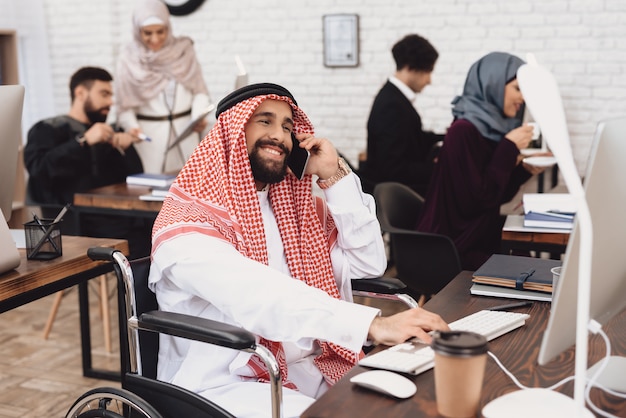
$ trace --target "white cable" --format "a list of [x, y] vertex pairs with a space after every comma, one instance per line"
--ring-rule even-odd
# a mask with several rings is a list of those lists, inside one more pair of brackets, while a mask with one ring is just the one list
[[[518, 379], [509, 371], [491, 351], [488, 351], [489, 356], [490, 356], [508, 377], [521, 389], [531, 389], [531, 387], [528, 387], [520, 383]], [[566, 378], [545, 389], [552, 390], [570, 381], [574, 380], [574, 376], [570, 376]]]
[[602, 385], [601, 383], [595, 382], [593, 386], [616, 397], [626, 399], [626, 393], [622, 392], [618, 392]]
[[609, 361], [611, 350], [610, 342], [605, 332], [601, 329], [601, 325], [596, 321], [592, 319], [589, 324], [588, 328], [592, 333], [600, 335], [604, 341], [606, 346], [606, 354], [597, 369], [588, 381], [585, 390], [585, 400], [592, 410], [603, 417], [614, 418], [618, 418], [618, 417], [602, 410], [593, 403], [590, 398], [590, 394], [591, 388], [595, 386], [597, 387], [601, 386], [596, 383], [597, 379], [605, 369]]
[[[592, 387], [598, 388], [612, 395], [626, 399], [626, 393], [617, 392], [605, 387], [596, 381], [606, 367], [607, 366], [611, 351], [610, 342], [606, 334], [601, 328], [601, 325], [596, 321], [592, 319], [589, 323], [588, 330], [595, 334], [599, 334], [605, 342], [606, 348], [606, 353], [605, 358], [601, 360], [601, 363], [591, 378], [586, 378], [585, 400], [596, 413], [604, 417], [611, 418], [620, 418], [598, 408], [590, 399], [590, 391]], [[491, 351], [488, 351], [488, 355], [492, 358], [505, 374], [521, 389], [532, 389], [524, 385], [511, 373]], [[552, 390], [570, 381], [575, 379], [575, 376], [570, 376], [545, 389]]]

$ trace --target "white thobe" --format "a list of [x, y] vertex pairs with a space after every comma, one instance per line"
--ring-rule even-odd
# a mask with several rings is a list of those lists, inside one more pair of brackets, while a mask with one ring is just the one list
[[[180, 170], [198, 144], [200, 138], [195, 132], [179, 143], [181, 148], [175, 147], [168, 151], [168, 146], [175, 141], [176, 135], [182, 133], [191, 121], [195, 120], [209, 106], [209, 97], [205, 94], [194, 94], [181, 84], [171, 80], [166, 89], [160, 93], [154, 98], [138, 107], [119, 113], [117, 120], [118, 124], [126, 131], [130, 129], [139, 127], [151, 140], [133, 144], [142, 160], [144, 172], [151, 173], [176, 172]], [[171, 129], [170, 120], [153, 121], [137, 119], [136, 114], [160, 117], [187, 111], [191, 108], [191, 115], [183, 116], [173, 120], [174, 129]]]
[[[181, 235], [162, 244], [154, 253], [150, 277], [151, 288], [156, 291], [160, 309], [199, 316], [240, 326], [269, 340], [283, 342], [288, 365], [288, 378], [298, 386], [300, 392], [284, 389], [284, 416], [297, 416], [324, 391], [326, 384], [313, 362], [317, 346], [313, 340], [330, 341], [358, 352], [366, 340], [371, 320], [381, 312], [377, 309], [333, 298], [324, 292], [290, 277], [277, 225], [266, 192], [259, 192], [268, 250], [269, 266], [248, 259], [223, 240], [198, 233]], [[236, 374], [244, 371], [251, 354], [162, 335], [160, 344], [158, 378], [180, 385], [209, 398], [237, 416], [271, 416], [269, 385], [245, 380]], [[331, 252], [333, 271], [343, 299], [351, 300], [350, 279], [380, 276], [386, 267], [386, 258], [372, 196], [361, 193], [359, 178], [351, 173], [324, 192], [329, 210], [339, 231], [337, 244]]]

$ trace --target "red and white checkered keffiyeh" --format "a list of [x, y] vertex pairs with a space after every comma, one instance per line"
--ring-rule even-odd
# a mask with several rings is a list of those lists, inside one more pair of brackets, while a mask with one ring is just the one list
[[[180, 234], [198, 232], [222, 239], [231, 244], [244, 256], [267, 265], [268, 259], [262, 216], [247, 151], [244, 128], [256, 108], [266, 99], [282, 100], [289, 103], [293, 111], [294, 131], [298, 133], [313, 133], [313, 127], [305, 113], [287, 97], [270, 94], [248, 98], [220, 114], [215, 125], [194, 152], [178, 176], [155, 222], [153, 230], [153, 251], [157, 250], [161, 244]], [[312, 196], [312, 177], [308, 174], [301, 182], [290, 173], [279, 183], [270, 185], [269, 196], [283, 242], [287, 263], [292, 276], [326, 292], [334, 298], [340, 298], [330, 261], [330, 250], [336, 241], [337, 233], [332, 217], [326, 213], [324, 205]], [[319, 342], [322, 352], [314, 361], [329, 384], [333, 384], [345, 374], [363, 354], [353, 352], [333, 343]], [[262, 336], [259, 343], [269, 348], [277, 358], [287, 386], [294, 386], [287, 381], [287, 369], [282, 343], [265, 340]], [[248, 363], [257, 379], [264, 381], [268, 378], [267, 369], [254, 355]]]

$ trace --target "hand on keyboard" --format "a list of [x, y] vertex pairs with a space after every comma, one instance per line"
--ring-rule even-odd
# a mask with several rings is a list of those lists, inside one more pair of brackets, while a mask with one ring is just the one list
[[398, 344], [407, 340], [412, 337], [417, 337], [430, 343], [431, 337], [427, 332], [431, 330], [448, 330], [448, 324], [438, 315], [420, 308], [416, 308], [406, 310], [388, 317], [375, 317], [371, 324], [368, 335], [368, 339], [378, 344], [391, 345]]
[[[358, 363], [363, 366], [383, 369], [412, 374], [419, 374], [433, 367], [434, 353], [429, 345], [416, 339], [411, 340], [394, 346], [366, 357]], [[475, 332], [485, 336], [488, 342], [525, 324], [528, 314], [503, 311], [495, 311], [483, 310], [462, 318], [449, 324], [450, 330], [459, 330]]]

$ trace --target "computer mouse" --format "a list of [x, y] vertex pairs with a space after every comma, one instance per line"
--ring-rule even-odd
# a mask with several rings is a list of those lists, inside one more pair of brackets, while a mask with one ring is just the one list
[[384, 394], [403, 399], [408, 398], [416, 393], [416, 385], [409, 379], [399, 374], [390, 371], [382, 370], [373, 370], [364, 372], [352, 377], [350, 381], [355, 384]]

